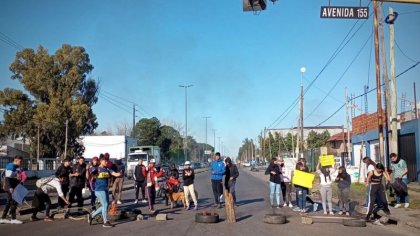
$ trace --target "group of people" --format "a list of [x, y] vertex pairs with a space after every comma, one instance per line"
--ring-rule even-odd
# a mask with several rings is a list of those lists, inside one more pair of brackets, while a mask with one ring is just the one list
[[[377, 211], [381, 209], [388, 214], [390, 213], [388, 206], [388, 200], [385, 191], [385, 183], [393, 183], [393, 186], [397, 185], [402, 185], [401, 189], [406, 189], [399, 191], [395, 191], [396, 201], [395, 209], [401, 207], [403, 202], [406, 209], [409, 205], [409, 197], [406, 188], [408, 181], [407, 175], [408, 171], [406, 162], [400, 158], [395, 153], [391, 153], [390, 158], [391, 162], [390, 167], [387, 171], [383, 164], [374, 162], [368, 157], [363, 158], [366, 168], [366, 198], [365, 207], [368, 208], [366, 216], [366, 220], [373, 220], [373, 222], [378, 224], [374, 217]], [[332, 204], [332, 184], [336, 182], [338, 191], [338, 199], [339, 215], [350, 215], [349, 198], [351, 182], [351, 178], [344, 166], [340, 166], [338, 169], [331, 166], [322, 166], [319, 162], [316, 169], [320, 179], [320, 192], [323, 211], [324, 214], [334, 215]], [[282, 206], [294, 207], [291, 201], [291, 182], [292, 178], [296, 178], [293, 171], [297, 170], [305, 172], [309, 172], [304, 158], [300, 158], [296, 164], [295, 168], [285, 165], [284, 161], [273, 158], [270, 163], [265, 172], [266, 175], [270, 175], [269, 180], [269, 197], [271, 206], [279, 208]], [[292, 210], [307, 213], [306, 202], [312, 203], [313, 211], [317, 211], [318, 205], [308, 195], [308, 188], [301, 186], [295, 184], [296, 200], [296, 207]], [[331, 177], [336, 173], [336, 178]]]
[[212, 189], [214, 197], [214, 207], [222, 208], [223, 188], [223, 176], [225, 176], [225, 180], [224, 185], [225, 189], [232, 195], [234, 205], [237, 206], [235, 186], [236, 186], [236, 181], [239, 176], [239, 172], [237, 167], [232, 161], [231, 157], [227, 157], [223, 161], [219, 152], [216, 152], [214, 158], [214, 159], [211, 163], [211, 179]]

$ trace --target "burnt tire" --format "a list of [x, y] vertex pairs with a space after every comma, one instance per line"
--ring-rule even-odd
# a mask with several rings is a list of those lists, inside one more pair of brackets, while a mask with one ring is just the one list
[[266, 214], [264, 217], [263, 222], [269, 224], [285, 224], [286, 222], [286, 216], [278, 214]]
[[219, 216], [218, 214], [212, 215], [204, 215], [201, 213], [197, 213], [195, 216], [195, 222], [200, 223], [218, 223], [219, 221]]
[[364, 220], [347, 219], [346, 219], [343, 220], [343, 224], [344, 226], [355, 227], [366, 227], [366, 221]]

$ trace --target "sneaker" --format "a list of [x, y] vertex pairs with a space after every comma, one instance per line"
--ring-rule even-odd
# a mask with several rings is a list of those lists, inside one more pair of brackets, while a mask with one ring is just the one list
[[402, 207], [401, 206], [401, 204], [397, 204], [393, 207], [396, 208]]
[[323, 214], [326, 215], [328, 214], [325, 210]]
[[343, 211], [339, 211], [338, 215], [343, 215]]
[[308, 211], [306, 209], [302, 209], [300, 212], [302, 213], [306, 213]]
[[350, 213], [349, 212], [345, 212], [346, 217], [347, 216], [350, 216]]
[[333, 215], [335, 214], [331, 211], [330, 210], [329, 215]]
[[409, 207], [409, 203], [405, 203], [404, 206], [404, 208], [408, 208]]
[[117, 204], [121, 205], [123, 203], [119, 200], [118, 199]]
[[302, 210], [298, 207], [294, 207], [296, 208], [293, 208], [293, 211], [297, 212]]
[[144, 199], [140, 202], [144, 203], [147, 203], [147, 200]]
[[278, 206], [276, 208], [278, 209], [282, 207]]
[[134, 202], [134, 204], [137, 204], [138, 202], [137, 198]]
[[113, 225], [108, 221], [102, 225], [104, 226], [102, 227], [107, 228], [114, 227], [114, 225]]
[[313, 212], [317, 211], [318, 207], [318, 203], [314, 203], [313, 206]]
[[45, 217], [44, 220], [46, 222], [52, 222], [53, 220], [53, 219], [49, 217]]
[[287, 207], [287, 203], [285, 203], [284, 202], [283, 207]]
[[378, 218], [377, 220], [373, 221], [372, 224], [380, 226], [384, 226], [380, 221]]
[[290, 207], [288, 208], [290, 208], [294, 207], [293, 206], [292, 202], [291, 204], [290, 202], [288, 206]]
[[16, 219], [12, 219], [11, 221], [10, 219], [10, 224], [21, 224], [24, 222], [21, 221]]
[[0, 224], [5, 224], [10, 223], [10, 220], [4, 219], [0, 219]]
[[92, 223], [92, 215], [90, 214], [88, 214], [87, 221], [88, 219], [88, 224], [91, 225]]

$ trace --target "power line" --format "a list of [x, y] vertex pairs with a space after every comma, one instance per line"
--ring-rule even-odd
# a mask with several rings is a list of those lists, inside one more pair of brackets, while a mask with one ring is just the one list
[[118, 104], [117, 104], [103, 95], [104, 94], [100, 94], [99, 96], [108, 102], [117, 107], [120, 108], [120, 109], [125, 111], [131, 114], [131, 111], [127, 110], [128, 109], [121, 106]]
[[[100, 90], [103, 92], [107, 94], [108, 95], [112, 96], [128, 103], [133, 104], [139, 108], [143, 114], [144, 115], [150, 116], [150, 114], [142, 107], [136, 103], [120, 96], [114, 94], [105, 90]], [[122, 105], [122, 102], [118, 102], [121, 103]], [[117, 99], [112, 99], [115, 100]], [[125, 103], [124, 105], [126, 105]]]
[[353, 64], [359, 56], [369, 41], [372, 37], [372, 32], [367, 39], [358, 52], [347, 67], [340, 77], [331, 88], [318, 105], [314, 107], [312, 111], [306, 116], [305, 120], [313, 114], [326, 99], [329, 95], [335, 88], [342, 79]]
[[1, 32], [0, 33], [0, 41], [1, 41], [14, 48], [18, 50], [20, 50], [24, 49], [24, 47], [5, 34]]
[[399, 50], [406, 58], [415, 63], [418, 61], [412, 59], [411, 57], [407, 56], [407, 55], [400, 47], [396, 40], [395, 39], [395, 44]]

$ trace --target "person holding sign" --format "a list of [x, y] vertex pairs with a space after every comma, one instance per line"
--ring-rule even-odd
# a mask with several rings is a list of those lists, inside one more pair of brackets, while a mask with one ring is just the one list
[[296, 194], [297, 209], [293, 211], [300, 211], [301, 213], [305, 213], [306, 211], [306, 199], [308, 191], [308, 187], [303, 186], [296, 183], [303, 182], [304, 182], [303, 178], [305, 177], [303, 175], [301, 176], [296, 173], [305, 172], [305, 166], [300, 162], [298, 162], [296, 166], [296, 170], [294, 174], [293, 175], [293, 182], [295, 187], [296, 193]]
[[321, 168], [321, 162], [318, 162], [317, 169], [317, 173], [319, 174], [320, 178], [320, 190], [323, 210], [325, 215], [327, 215], [327, 202], [328, 204], [329, 215], [334, 215], [332, 207], [332, 188], [331, 183], [332, 185], [332, 179], [331, 174], [332, 174], [336, 171], [330, 166], [322, 166]]

